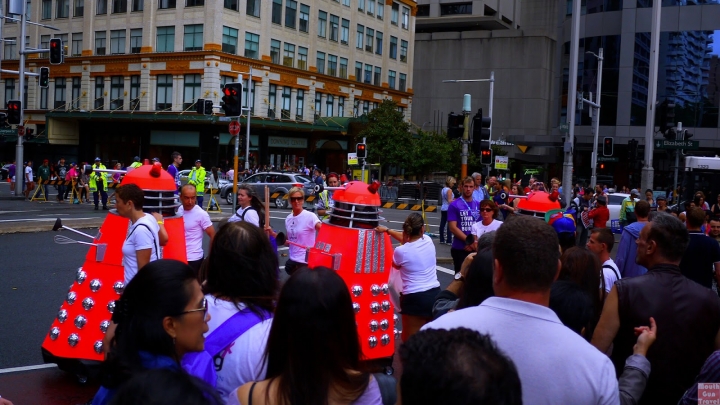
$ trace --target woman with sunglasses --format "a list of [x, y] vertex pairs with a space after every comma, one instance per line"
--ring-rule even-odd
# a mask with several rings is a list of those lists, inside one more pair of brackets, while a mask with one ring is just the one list
[[236, 222], [227, 224], [221, 227], [211, 244], [210, 253], [202, 269], [203, 287], [208, 303], [211, 318], [208, 322], [209, 330], [205, 337], [212, 339], [212, 334], [218, 332], [222, 336], [225, 330], [237, 328], [229, 350], [223, 350], [215, 361], [217, 380], [216, 388], [223, 398], [236, 388], [248, 382], [264, 378], [266, 365], [263, 358], [272, 321], [272, 317], [279, 288], [277, 255], [264, 231], [248, 222]]
[[440, 284], [437, 277], [436, 268], [436, 250], [431, 238], [425, 235], [425, 225], [422, 216], [418, 213], [411, 213], [403, 224], [402, 232], [388, 229], [384, 226], [379, 226], [375, 229], [379, 232], [385, 232], [403, 244], [394, 250], [392, 267], [400, 271], [403, 286], [400, 301], [403, 328], [402, 333], [402, 341], [406, 341], [424, 325], [432, 320], [432, 310], [436, 297], [440, 292]]
[[476, 240], [482, 235], [487, 232], [494, 231], [498, 229], [502, 225], [501, 221], [494, 219], [499, 211], [497, 205], [491, 200], [484, 200], [480, 202], [480, 210], [481, 221], [477, 222], [472, 226], [471, 233], [475, 236]]
[[228, 399], [227, 405], [306, 404], [335, 404], [382, 405], [381, 393], [377, 382], [371, 374], [363, 371], [360, 364], [361, 349], [349, 290], [342, 278], [335, 271], [322, 267], [311, 269], [303, 267], [287, 280], [280, 294], [267, 345], [267, 375], [265, 380], [245, 384], [232, 393]]
[[109, 345], [109, 351], [101, 370], [101, 386], [91, 405], [104, 405], [111, 401], [117, 390], [134, 375], [144, 370], [153, 369], [168, 369], [181, 373], [180, 360], [186, 353], [204, 350], [204, 334], [208, 329], [207, 303], [194, 272], [187, 264], [172, 260], [158, 260], [148, 264], [127, 284], [121, 297], [115, 303], [112, 319], [117, 326]]
[[[318, 217], [313, 213], [303, 208], [305, 194], [303, 189], [299, 187], [294, 187], [289, 190], [288, 194], [292, 209], [292, 213], [288, 215], [285, 221], [285, 227], [287, 234], [287, 239], [285, 244], [289, 246], [289, 257], [285, 264], [285, 270], [290, 276], [301, 266], [306, 264], [305, 254], [307, 246], [315, 246], [316, 231], [320, 229], [322, 223]], [[268, 234], [274, 238], [278, 235], [266, 224], [265, 229]]]

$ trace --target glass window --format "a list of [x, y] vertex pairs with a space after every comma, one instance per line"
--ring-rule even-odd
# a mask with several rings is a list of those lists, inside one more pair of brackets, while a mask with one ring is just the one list
[[245, 51], [244, 56], [249, 58], [258, 59], [259, 55], [258, 56], [259, 46], [259, 35], [248, 32], [246, 32], [245, 37]]
[[175, 32], [175, 26], [169, 26], [165, 27], [157, 27], [157, 43], [156, 47], [158, 52], [174, 52]]
[[303, 32], [308, 32], [309, 30], [309, 17], [310, 9], [309, 5], [301, 4], [300, 9], [300, 13], [299, 30]]
[[203, 49], [203, 24], [193, 24], [191, 25], [184, 25], [184, 51], [197, 51]]
[[406, 74], [400, 73], [399, 77], [399, 81], [398, 90], [402, 91], [406, 91]]
[[51, 39], [50, 35], [41, 35], [40, 37], [40, 41], [39, 48], [44, 49], [48, 49], [49, 47], [50, 37]]
[[318, 73], [323, 74], [325, 73], [325, 53], [323, 52], [318, 51], [317, 54], [317, 61], [316, 65]]
[[330, 17], [330, 37], [329, 39], [336, 42], [338, 41], [339, 31], [339, 17], [331, 14]]
[[11, 100], [15, 99], [15, 79], [11, 78], [6, 78], [5, 81], [5, 97], [6, 105], [9, 100]]
[[134, 75], [130, 77], [130, 96], [131, 100], [130, 107], [131, 110], [135, 110], [139, 104], [140, 88], [140, 75]]
[[132, 10], [133, 12], [138, 11], [143, 11], [144, 9], [144, 0], [132, 0]]
[[183, 105], [183, 109], [186, 110], [190, 108], [196, 101], [200, 97], [201, 87], [201, 74], [191, 74], [189, 75], [184, 75], [184, 84]]
[[172, 75], [157, 75], [157, 85], [156, 110], [161, 111], [165, 110], [169, 110], [172, 108], [173, 90], [173, 84]]
[[342, 4], [345, 6], [349, 7], [350, 5], [350, 0], [342, 0]]
[[40, 103], [39, 108], [42, 109], [48, 109], [48, 100], [49, 90], [46, 86], [46, 88], [40, 88]]
[[393, 3], [391, 7], [391, 23], [394, 25], [398, 25], [399, 13], [399, 7], [398, 3]]
[[334, 106], [334, 96], [330, 94], [329, 93], [326, 97], [326, 117], [330, 117], [334, 116], [333, 108]]
[[71, 55], [74, 56], [81, 56], [82, 50], [82, 41], [83, 33], [74, 33], [72, 34]]
[[106, 55], [106, 32], [104, 31], [96, 31], [95, 34], [95, 54], [98, 55]]
[[65, 49], [65, 46], [69, 44], [68, 38], [68, 34], [56, 34], [55, 37], [61, 40], [64, 48], [63, 53], [64, 56], [68, 56], [69, 47]]
[[374, 30], [370, 28], [366, 28], [366, 37], [365, 50], [372, 53], [373, 52], [374, 36]]
[[316, 117], [320, 117], [321, 115], [322, 103], [321, 105], [322, 97], [322, 93], [316, 91], [315, 96], [315, 109], [314, 107]]
[[296, 20], [297, 6], [297, 2], [293, 0], [286, 0], [285, 21], [285, 26], [292, 29], [296, 28]]
[[[256, 85], [255, 81], [250, 80], [250, 86], [248, 86], [248, 78], [243, 79], [243, 102], [245, 107], [250, 107], [251, 111], [250, 110], [251, 115], [254, 114], [255, 95], [255, 91]], [[248, 96], [248, 89], [250, 89], [250, 92]], [[233, 81], [232, 79], [227, 82]]]
[[340, 36], [341, 44], [347, 45], [349, 40], [349, 29], [350, 21], [342, 18], [341, 34]]
[[363, 82], [369, 84], [372, 82], [372, 65], [366, 64], [365, 65], [365, 71], [364, 78]]
[[224, 0], [224, 8], [236, 11], [238, 11], [238, 0]]
[[331, 76], [337, 76], [337, 56], [333, 55], [328, 55], [328, 61], [327, 74]]
[[127, 11], [127, 1], [129, 0], [112, 0], [112, 13], [126, 13]]
[[298, 60], [297, 67], [298, 69], [307, 70], [307, 68], [308, 48], [302, 47], [298, 47]]
[[260, 15], [260, 0], [247, 0], [246, 9], [246, 14], [250, 16], [259, 17]]
[[380, 86], [381, 84], [381, 67], [377, 66], [375, 68], [373, 80], [373, 84], [377, 86]]
[[388, 87], [391, 89], [395, 89], [396, 72], [391, 70], [389, 70], [388, 75]]
[[409, 27], [409, 21], [410, 9], [407, 7], [403, 7], [402, 10], [402, 28], [404, 29], [408, 29]]
[[[165, 9], [176, 8], [176, 0], [159, 0], [158, 3], [159, 7], [157, 8], [161, 9]], [[171, 108], [171, 107], [172, 106], [168, 107]]]
[[364, 36], [364, 26], [359, 24], [357, 26], [356, 44], [356, 48], [361, 49], [363, 48]]
[[400, 61], [403, 62], [407, 62], [408, 42], [404, 40], [401, 40], [400, 55]]
[[18, 59], [16, 38], [14, 36], [9, 38], [4, 38], [7, 40], [2, 43], [4, 44], [3, 49], [3, 55], [4, 59]]
[[205, 0], [186, 0], [186, 7], [204, 6], [204, 4]]
[[68, 18], [69, 16], [69, 1], [71, 0], [56, 0], [56, 18]]
[[273, 0], [272, 9], [272, 14], [271, 19], [272, 23], [277, 24], [281, 24], [282, 22], [282, 0]]
[[366, 2], [367, 14], [371, 15], [375, 14], [374, 13], [375, 0], [366, 0]]
[[42, 19], [51, 19], [52, 17], [52, 0], [43, 0], [41, 5], [41, 9]]
[[358, 11], [364, 11], [364, 6], [365, 0], [357, 0], [358, 2]]
[[222, 51], [228, 53], [233, 54], [237, 54], [238, 34], [238, 29], [230, 28], [232, 27], [223, 26], [222, 47]]
[[361, 62], [356, 62], [355, 65], [355, 75], [356, 81], [361, 82], [362, 82], [362, 77], [363, 77], [362, 73], [363, 65]]
[[390, 50], [389, 48], [390, 55], [389, 55], [391, 59], [397, 59], [397, 38], [391, 35], [390, 40]]
[[55, 82], [54, 106], [53, 107], [54, 109], [65, 108], [66, 100], [66, 78], [62, 77], [55, 78]]
[[344, 117], [345, 97], [343, 96], [338, 96], [338, 117]]
[[126, 49], [126, 43], [125, 45], [126, 35], [126, 30], [112, 30], [110, 39], [111, 43], [111, 54], [124, 54]]
[[383, 33], [378, 31], [376, 33], [376, 42], [375, 53], [378, 55], [382, 55], [383, 39]]
[[323, 38], [327, 38], [326, 37], [327, 13], [323, 11], [320, 10], [318, 16], [318, 36]]
[[363, 108], [362, 109], [363, 114], [366, 115], [369, 113], [370, 109], [370, 102], [368, 101], [362, 101]]
[[377, 11], [376, 15], [378, 19], [382, 20], [384, 17], [384, 0], [378, 0], [377, 3]]
[[292, 88], [285, 86], [282, 89], [282, 96], [281, 119], [290, 119], [291, 98], [291, 94]]
[[277, 95], [277, 85], [273, 84], [270, 84], [269, 88], [268, 103], [268, 117], [271, 118], [275, 118], [276, 99]]
[[284, 45], [283, 64], [284, 66], [293, 67], [294, 65], [295, 49], [295, 45], [286, 42]]
[[349, 78], [348, 77], [348, 59], [340, 57], [339, 72], [339, 77], [345, 79]]
[[108, 10], [108, 0], [97, 0], [96, 7], [96, 14], [99, 15], [107, 14]]
[[429, 4], [425, 4], [427, 5], [419, 5], [417, 6], [416, 15], [418, 17], [429, 17], [430, 15], [430, 8]]
[[82, 17], [84, 14], [84, 0], [75, 0], [74, 5], [74, 17]]
[[130, 29], [130, 53], [140, 53], [142, 45], [142, 29]]
[[95, 90], [94, 109], [99, 110], [104, 109], [104, 83], [105, 77], [95, 77]]
[[304, 91], [303, 89], [299, 89], [297, 90], [296, 99], [296, 120], [302, 121], [304, 116]]
[[271, 40], [270, 50], [271, 62], [275, 64], [279, 64], [280, 62], [280, 53], [281, 41], [273, 39], [271, 39]]
[[468, 3], [444, 4], [440, 4], [440, 15], [443, 16], [447, 15], [468, 14], [472, 14], [472, 2]]
[[124, 92], [124, 77], [120, 76], [112, 76], [111, 79], [110, 106], [110, 110], [123, 110]]

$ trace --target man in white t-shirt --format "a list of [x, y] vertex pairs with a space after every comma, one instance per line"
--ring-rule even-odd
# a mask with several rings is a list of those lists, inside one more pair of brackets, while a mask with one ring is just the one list
[[188, 265], [198, 274], [201, 265], [204, 259], [203, 242], [203, 233], [207, 234], [210, 238], [211, 243], [216, 231], [213, 226], [208, 213], [196, 204], [196, 190], [194, 185], [186, 184], [180, 188], [180, 198], [182, 206], [178, 208], [177, 213], [183, 216], [185, 233], [187, 255]]
[[301, 266], [307, 264], [306, 257], [306, 246], [314, 246], [315, 243], [316, 231], [320, 229], [322, 223], [314, 213], [304, 210], [303, 206], [304, 200], [304, 189], [297, 187], [292, 187], [288, 193], [292, 209], [292, 213], [288, 215], [285, 221], [285, 226], [287, 233], [287, 240], [286, 244], [289, 244], [289, 257], [285, 265], [285, 271], [290, 275]]
[[25, 189], [24, 191], [26, 200], [30, 198], [30, 193], [34, 188], [34, 178], [33, 171], [32, 167], [33, 163], [32, 161], [28, 161], [24, 169], [24, 173]]
[[620, 273], [617, 266], [610, 256], [614, 243], [614, 236], [609, 228], [594, 228], [586, 245], [590, 251], [597, 255], [602, 265], [602, 272], [605, 283], [604, 289], [606, 294], [610, 292], [615, 282], [621, 278]]

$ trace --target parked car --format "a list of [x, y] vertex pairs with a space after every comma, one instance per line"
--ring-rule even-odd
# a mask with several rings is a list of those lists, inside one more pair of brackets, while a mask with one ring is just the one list
[[[619, 216], [622, 202], [625, 198], [629, 197], [629, 194], [623, 193], [612, 193], [607, 195], [608, 199], [608, 208], [610, 212], [610, 219], [607, 224], [607, 227], [610, 227], [611, 222], [610, 221], [619, 219]], [[635, 201], [637, 202], [641, 200], [636, 198]]]
[[[181, 170], [178, 175], [182, 186], [188, 183], [188, 177], [191, 170]], [[224, 186], [228, 184], [232, 185], [232, 183], [225, 179], [221, 177], [219, 179], [219, 189], [222, 190]], [[207, 190], [209, 186], [209, 182], [208, 178], [211, 174], [211, 172], [207, 170], [206, 174], [205, 185], [205, 189]]]
[[[289, 207], [289, 201], [283, 198], [291, 188], [299, 184], [304, 187], [306, 196], [313, 193], [314, 184], [309, 176], [300, 173], [278, 172], [260, 172], [250, 176], [242, 182], [252, 187], [256, 193], [260, 200], [264, 202], [264, 192], [265, 186], [268, 186], [270, 195], [277, 193], [277, 196], [271, 200], [277, 208], [283, 209]], [[232, 205], [234, 198], [232, 191], [233, 186], [231, 182], [221, 188], [220, 196], [225, 199], [228, 204]]]
[[9, 175], [9, 168], [11, 165], [11, 163], [10, 163], [3, 165], [0, 169], [0, 180], [6, 181]]

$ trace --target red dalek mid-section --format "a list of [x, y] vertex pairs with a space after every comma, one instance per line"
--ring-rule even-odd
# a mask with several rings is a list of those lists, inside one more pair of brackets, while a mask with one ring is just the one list
[[368, 185], [358, 180], [333, 189], [334, 204], [329, 219], [324, 222], [320, 229], [314, 246], [307, 249], [308, 263], [309, 267], [324, 266], [336, 270], [346, 283], [350, 291], [364, 358], [370, 360], [393, 356], [395, 346], [395, 341], [399, 336], [394, 308], [391, 302], [387, 283], [392, 262], [393, 250], [389, 235], [377, 232], [373, 229], [384, 219], [379, 216], [381, 203], [377, 191], [379, 183]]
[[[61, 235], [56, 235], [56, 243], [79, 243], [91, 246], [60, 308], [42, 345], [42, 353], [45, 363], [56, 363], [62, 369], [74, 372], [80, 377], [87, 376], [94, 362], [103, 360], [102, 340], [110, 322], [115, 303], [124, 290], [124, 269], [122, 263], [122, 247], [130, 224], [129, 219], [119, 216], [115, 210], [110, 210], [95, 237], [63, 226], [58, 219], [54, 231], [63, 228], [93, 239], [91, 243], [76, 241]], [[160, 212], [164, 217], [164, 222], [169, 238], [168, 242], [162, 249], [162, 258], [187, 262], [183, 218], [174, 212], [178, 206], [175, 194], [176, 187], [174, 178], [157, 163], [153, 165], [145, 165], [128, 172], [122, 180], [122, 184], [137, 184], [144, 192], [144, 212]]]

